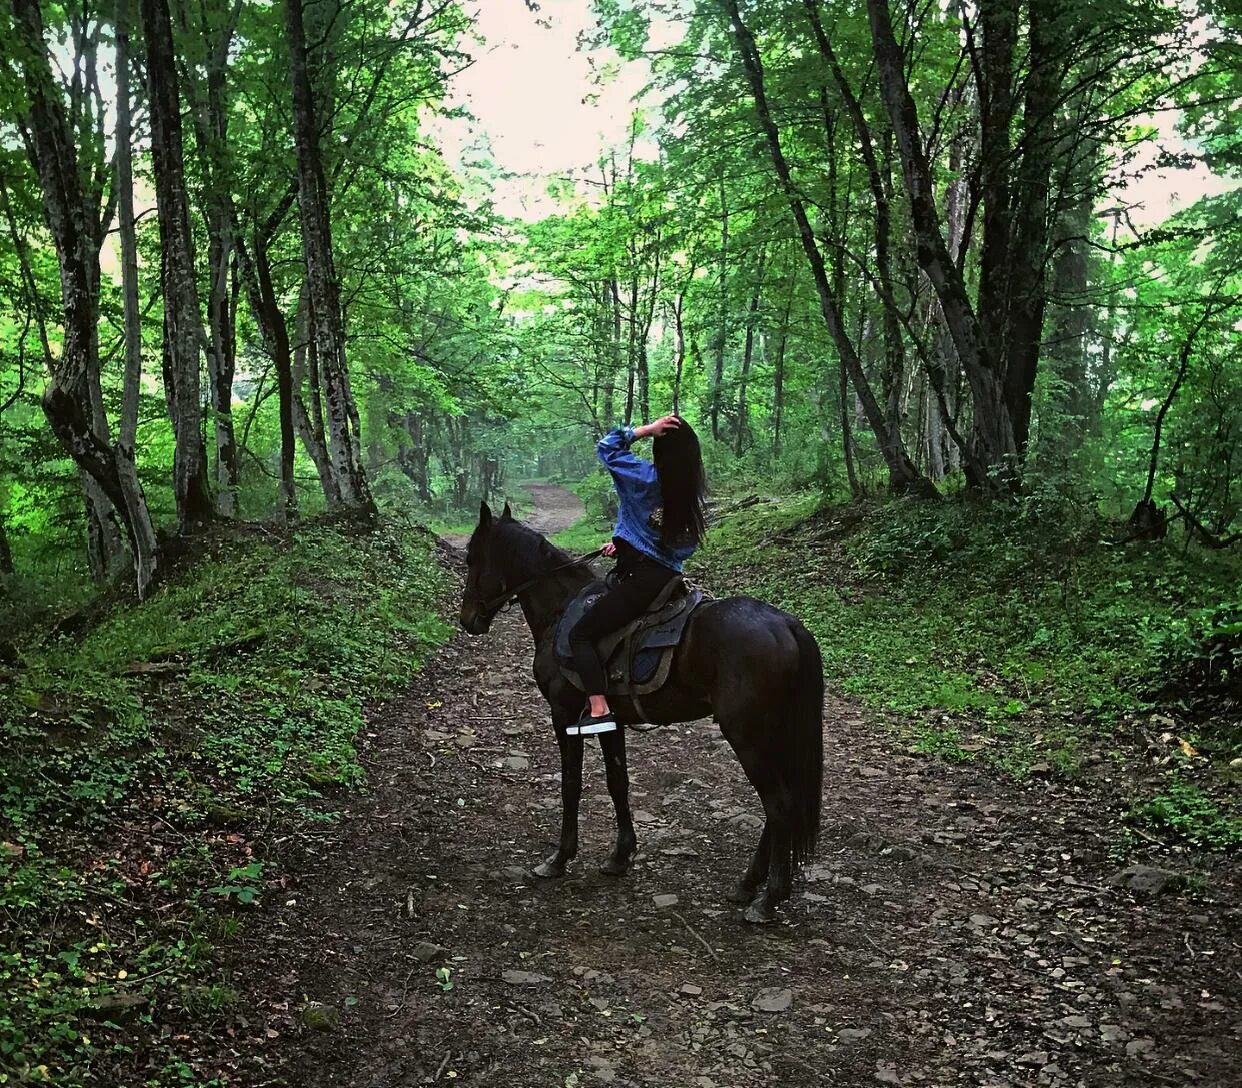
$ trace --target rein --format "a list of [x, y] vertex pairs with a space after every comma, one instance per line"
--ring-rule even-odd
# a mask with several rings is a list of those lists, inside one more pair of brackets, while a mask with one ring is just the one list
[[604, 550], [601, 548], [593, 552], [539, 573], [500, 595], [482, 603], [482, 607], [485, 612], [491, 612], [509, 606], [517, 600], [520, 593], [545, 578], [566, 569], [574, 567], [598, 558], [604, 554]]

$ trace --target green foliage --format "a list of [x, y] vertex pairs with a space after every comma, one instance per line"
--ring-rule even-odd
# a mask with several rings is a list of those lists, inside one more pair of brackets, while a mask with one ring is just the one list
[[[201, 1026], [231, 1003], [229, 987], [214, 977], [212, 940], [232, 930], [231, 911], [253, 905], [280, 876], [267, 834], [331, 818], [333, 792], [362, 781], [357, 746], [365, 702], [399, 691], [448, 630], [433, 610], [443, 588], [428, 534], [387, 525], [374, 532], [311, 524], [285, 540], [254, 529], [212, 536], [198, 562], [142, 605], [115, 605], [83, 631], [22, 641], [0, 687], [0, 725], [5, 753], [0, 772], [0, 912], [19, 921], [16, 941], [0, 954], [0, 986], [11, 998], [0, 1013], [0, 1078], [46, 1079], [68, 1086], [86, 1083], [139, 1037], [174, 1064], [174, 1045], [158, 1029], [188, 1018]], [[144, 1001], [111, 1014], [94, 1011], [120, 996]], [[170, 1074], [150, 1084], [181, 1083]]]
[[[1167, 545], [1124, 549], [1107, 543], [1121, 529], [1102, 521], [1033, 514], [1020, 508], [895, 501], [865, 509], [823, 507], [813, 494], [788, 501], [757, 505], [728, 518], [712, 533], [704, 561], [718, 583], [760, 596], [800, 616], [821, 642], [829, 684], [909, 724], [919, 749], [958, 758], [983, 754], [1021, 775], [1038, 762], [1073, 771], [1084, 738], [1106, 736], [1126, 715], [1147, 706], [1166, 685], [1171, 654], [1220, 656], [1218, 639], [1232, 630], [1231, 613], [1211, 603], [1238, 584], [1237, 557]], [[1228, 734], [1201, 738], [1200, 745], [1224, 760], [1235, 754]]]
[[1232, 596], [1226, 600], [1190, 612], [1182, 623], [1154, 637], [1154, 645], [1161, 653], [1166, 670], [1169, 675], [1195, 685], [1231, 687], [1242, 691], [1242, 597]]
[[1194, 845], [1215, 850], [1224, 850], [1242, 846], [1242, 813], [1238, 812], [1236, 804], [1227, 810], [1195, 784], [1181, 780], [1176, 773], [1169, 775], [1165, 790], [1131, 809], [1130, 818], [1134, 823], [1173, 835]]

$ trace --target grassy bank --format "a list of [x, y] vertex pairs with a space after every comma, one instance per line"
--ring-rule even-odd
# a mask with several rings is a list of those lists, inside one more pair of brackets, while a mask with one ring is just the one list
[[1134, 796], [1133, 823], [1138, 832], [1217, 848], [1242, 845], [1242, 818], [1228, 795], [1242, 749], [1239, 674], [1242, 669], [1242, 565], [1234, 554], [1187, 551], [1177, 542], [1112, 546], [1121, 529], [1095, 520], [1073, 523], [1006, 508], [987, 509], [958, 502], [902, 502], [826, 508], [815, 495], [781, 501], [758, 501], [724, 514], [701, 557], [715, 590], [752, 593], [800, 615], [821, 641], [829, 683], [884, 716], [918, 751], [950, 759], [987, 761], [1016, 776], [1082, 772], [1087, 766], [1129, 783]]
[[218, 965], [215, 946], [234, 931], [247, 910], [280, 887], [273, 841], [333, 818], [333, 797], [362, 780], [356, 745], [365, 703], [398, 691], [418, 669], [421, 657], [448, 633], [434, 611], [442, 586], [430, 535], [390, 525], [364, 533], [321, 524], [283, 540], [256, 528], [214, 536], [204, 557], [143, 604], [119, 604], [49, 637], [10, 646], [0, 667], [0, 914], [0, 1083], [199, 1085], [192, 1054], [235, 998]]

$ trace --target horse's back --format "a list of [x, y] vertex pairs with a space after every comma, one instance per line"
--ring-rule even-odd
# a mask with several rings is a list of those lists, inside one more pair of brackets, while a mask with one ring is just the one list
[[744, 685], [757, 694], [791, 682], [798, 673], [806, 640], [814, 641], [798, 618], [766, 602], [751, 597], [737, 596], [706, 601], [692, 615], [677, 667], [710, 687]]

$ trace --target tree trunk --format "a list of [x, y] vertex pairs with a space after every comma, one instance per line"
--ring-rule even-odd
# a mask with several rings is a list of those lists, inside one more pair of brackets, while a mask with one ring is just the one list
[[0, 507], [0, 574], [13, 575], [15, 571], [9, 539], [5, 522], [4, 511]]
[[655, 226], [655, 238], [651, 248], [652, 271], [646, 311], [639, 330], [637, 368], [638, 391], [640, 411], [644, 420], [650, 419], [649, 360], [648, 346], [660, 293], [660, 265], [663, 237], [662, 228]]
[[[1016, 457], [1017, 449], [1004, 391], [1004, 374], [1001, 359], [987, 338], [968, 296], [962, 271], [950, 255], [940, 231], [930, 169], [920, 133], [916, 108], [906, 81], [903, 58], [894, 36], [887, 0], [867, 0], [880, 89], [893, 126], [909, 201], [919, 263], [933, 286], [971, 390], [974, 409], [973, 439], [981, 460], [990, 470], [1001, 469]], [[993, 218], [990, 229], [985, 221], [985, 236], [993, 237], [1007, 221], [1007, 188], [996, 174], [1003, 166], [989, 164], [984, 182], [992, 185]], [[988, 106], [988, 139], [995, 143], [1004, 137], [994, 116], [1004, 104], [992, 100]], [[994, 65], [1000, 67], [1003, 41], [993, 41]], [[1000, 258], [992, 251], [980, 259], [993, 264]], [[979, 487], [989, 487], [989, 480], [975, 479], [970, 482]], [[992, 94], [1003, 94], [999, 84]]]
[[848, 407], [849, 384], [846, 366], [842, 358], [839, 367], [839, 375], [838, 390], [843, 454], [851, 497], [857, 499], [863, 495], [863, 490], [857, 476], [854, 459], [852, 438]]
[[714, 347], [714, 367], [710, 408], [712, 438], [719, 441], [719, 418], [724, 365], [728, 334], [729, 314], [727, 260], [729, 239], [727, 193], [723, 173], [720, 180], [721, 224], [721, 242], [719, 284], [720, 297], [719, 314]]
[[1179, 352], [1178, 367], [1171, 386], [1158, 411], [1155, 423], [1144, 494], [1132, 518], [1140, 521], [1144, 510], [1153, 510], [1153, 497], [1164, 423], [1168, 412], [1176, 399], [1187, 374], [1195, 343], [1199, 334], [1216, 311], [1211, 303], [1205, 303], [1202, 314], [1187, 335]]
[[[90, 567], [97, 582], [105, 583], [110, 580], [123, 549], [119, 527], [113, 516], [113, 506], [100, 486], [87, 472], [80, 470], [79, 474], [84, 491], [87, 522], [87, 548]], [[112, 448], [109, 423], [103, 400], [99, 369], [98, 365], [88, 372], [88, 391], [92, 431], [104, 447]]]
[[235, 311], [232, 305], [229, 277], [233, 266], [231, 241], [218, 218], [209, 231], [209, 320], [210, 334], [208, 360], [217, 461], [218, 506], [222, 514], [233, 518], [237, 513], [237, 490], [241, 481], [232, 412], [232, 389], [235, 367]]
[[[606, 428], [611, 428], [616, 421], [614, 415], [615, 381], [621, 365], [622, 354], [621, 339], [621, 328], [622, 322], [620, 296], [618, 281], [613, 277], [608, 280], [608, 292], [611, 303], [611, 334], [609, 355], [611, 362], [605, 385], [604, 416]], [[628, 417], [622, 421], [629, 423]]]
[[190, 68], [185, 90], [197, 135], [197, 160], [201, 171], [203, 215], [208, 241], [208, 273], [209, 279], [207, 361], [216, 452], [217, 508], [227, 517], [236, 517], [240, 470], [232, 413], [232, 392], [236, 347], [235, 313], [230, 285], [235, 263], [231, 178], [227, 169], [228, 111], [225, 94], [228, 60], [241, 4], [237, 1], [227, 8], [222, 26], [211, 26], [205, 14], [200, 26], [192, 26], [185, 3], [174, 0], [183, 32], [207, 40], [205, 96], [195, 82], [197, 66]]
[[761, 246], [755, 273], [755, 281], [747, 312], [742, 368], [740, 376], [737, 422], [735, 438], [735, 455], [740, 457], [743, 453], [745, 440], [748, 433], [748, 408], [747, 399], [749, 378], [753, 356], [757, 319], [762, 293], [766, 252]]
[[820, 303], [821, 314], [851, 380], [889, 471], [890, 485], [896, 490], [934, 490], [910, 460], [899, 434], [892, 434], [867, 380], [860, 360], [843, 322], [838, 299], [834, 298], [828, 279], [826, 267], [802, 200], [781, 147], [779, 132], [770, 114], [764, 83], [762, 62], [752, 33], [742, 21], [736, 0], [723, 0], [730, 16], [740, 56], [751, 87], [760, 126], [766, 138], [774, 167], [798, 229], [798, 235], [812, 273]]
[[407, 411], [404, 416], [403, 425], [411, 443], [409, 447], [401, 446], [399, 456], [399, 461], [404, 472], [415, 484], [420, 502], [430, 502], [431, 496], [428, 467], [429, 461], [429, 452], [425, 438], [422, 418], [417, 412]]
[[626, 366], [627, 370], [625, 408], [625, 420], [632, 421], [635, 402], [638, 326], [638, 277], [635, 269], [630, 281], [627, 330]]
[[116, 149], [115, 153], [122, 284], [125, 363], [119, 446], [129, 452], [131, 462], [136, 441], [141, 387], [142, 351], [137, 246], [132, 174], [130, 76], [129, 0], [117, 0], [115, 17], [117, 89]]
[[791, 315], [796, 288], [796, 276], [791, 273], [785, 307], [778, 331], [778, 338], [775, 351], [773, 387], [773, 456], [779, 457], [782, 450], [782, 433], [784, 410], [785, 361]]
[[313, 334], [327, 405], [328, 444], [343, 506], [374, 516], [375, 508], [360, 458], [357, 414], [349, 385], [339, 287], [334, 266], [328, 190], [321, 158], [315, 106], [309, 70], [301, 0], [286, 0], [287, 27], [290, 52], [294, 138], [296, 147], [299, 201], [304, 253], [310, 290]]
[[165, 380], [175, 439], [173, 482], [180, 527], [185, 532], [210, 519], [213, 511], [201, 432], [200, 347], [203, 337], [194, 264], [194, 253], [185, 183], [180, 101], [168, 0], [140, 0], [147, 55], [147, 76], [156, 198], [163, 259], [162, 276], [165, 319]]
[[[982, 0], [977, 11], [982, 39], [979, 97], [980, 127], [980, 200], [982, 208], [982, 232], [977, 313], [985, 362], [1003, 383], [1008, 295], [1011, 281], [1010, 246], [1012, 231], [1011, 183], [1012, 135], [1015, 108], [1013, 62], [1017, 37], [1019, 0]], [[976, 433], [987, 449], [990, 438], [986, 431], [979, 431], [976, 412]], [[1016, 455], [1019, 447], [1014, 436], [1011, 449], [1000, 450], [1001, 456]]]
[[1061, 0], [1033, 0], [1029, 5], [1029, 63], [1023, 113], [1022, 156], [1016, 177], [1013, 234], [1007, 265], [1005, 395], [1019, 461], [1025, 458], [1029, 439], [1033, 393], [1041, 350], [1047, 295], [1047, 278], [1049, 190], [1056, 143], [1055, 120], [1059, 105], [1062, 47], [1054, 31]]
[[[905, 371], [905, 355], [892, 273], [891, 249], [892, 223], [890, 189], [887, 180], [891, 175], [891, 142], [889, 146], [883, 172], [877, 158], [870, 128], [860, 102], [843, 71], [823, 25], [820, 13], [820, 0], [803, 0], [820, 54], [829, 66], [833, 79], [853, 125], [861, 152], [875, 209], [874, 230], [876, 275], [884, 308], [884, 324], [885, 364], [882, 387], [887, 425], [890, 434], [899, 440], [898, 394]], [[832, 126], [828, 125], [828, 134], [831, 155]]]
[[674, 323], [674, 373], [672, 407], [672, 414], [680, 415], [681, 388], [686, 354], [686, 341], [684, 325], [684, 306], [686, 289], [684, 285], [677, 295], [672, 308]]
[[[341, 504], [339, 486], [325, 438], [319, 391], [319, 374], [315, 345], [310, 336], [309, 302], [305, 284], [300, 296], [297, 314], [296, 339], [293, 360], [293, 381], [292, 414], [297, 431], [316, 468], [327, 504], [331, 508]], [[304, 374], [310, 394], [311, 410], [307, 411], [301, 393]]]
[[[1056, 257], [1053, 263], [1051, 288], [1052, 300], [1047, 353], [1055, 378], [1046, 411], [1041, 411], [1039, 454], [1041, 460], [1059, 461], [1073, 454], [1081, 445], [1092, 424], [1091, 398], [1087, 383], [1087, 340], [1090, 324], [1088, 238], [1093, 211], [1089, 198], [1076, 199], [1060, 218], [1057, 227]], [[1056, 423], [1056, 433], [1049, 433], [1043, 422], [1045, 413]]]
[[267, 242], [262, 228], [256, 226], [252, 250], [246, 245], [234, 219], [233, 225], [238, 267], [252, 314], [259, 329], [265, 349], [277, 372], [277, 385], [280, 444], [280, 492], [278, 506], [280, 520], [287, 525], [296, 515], [297, 501], [294, 471], [296, 448], [294, 417], [294, 395], [293, 358], [286, 322], [273, 288]]
[[99, 238], [89, 228], [100, 219], [86, 207], [74, 142], [59, 91], [52, 77], [38, 0], [14, 0], [13, 11], [22, 49], [21, 70], [29, 106], [27, 117], [33, 163], [40, 180], [44, 215], [56, 248], [60, 270], [63, 311], [61, 351], [58, 358], [49, 358], [52, 379], [43, 397], [44, 411], [54, 435], [81, 471], [88, 473], [121, 517], [135, 562], [138, 594], [145, 595], [156, 567], [155, 534], [142, 490], [123, 484], [125, 456], [101, 440], [92, 424], [91, 387], [98, 374]]

